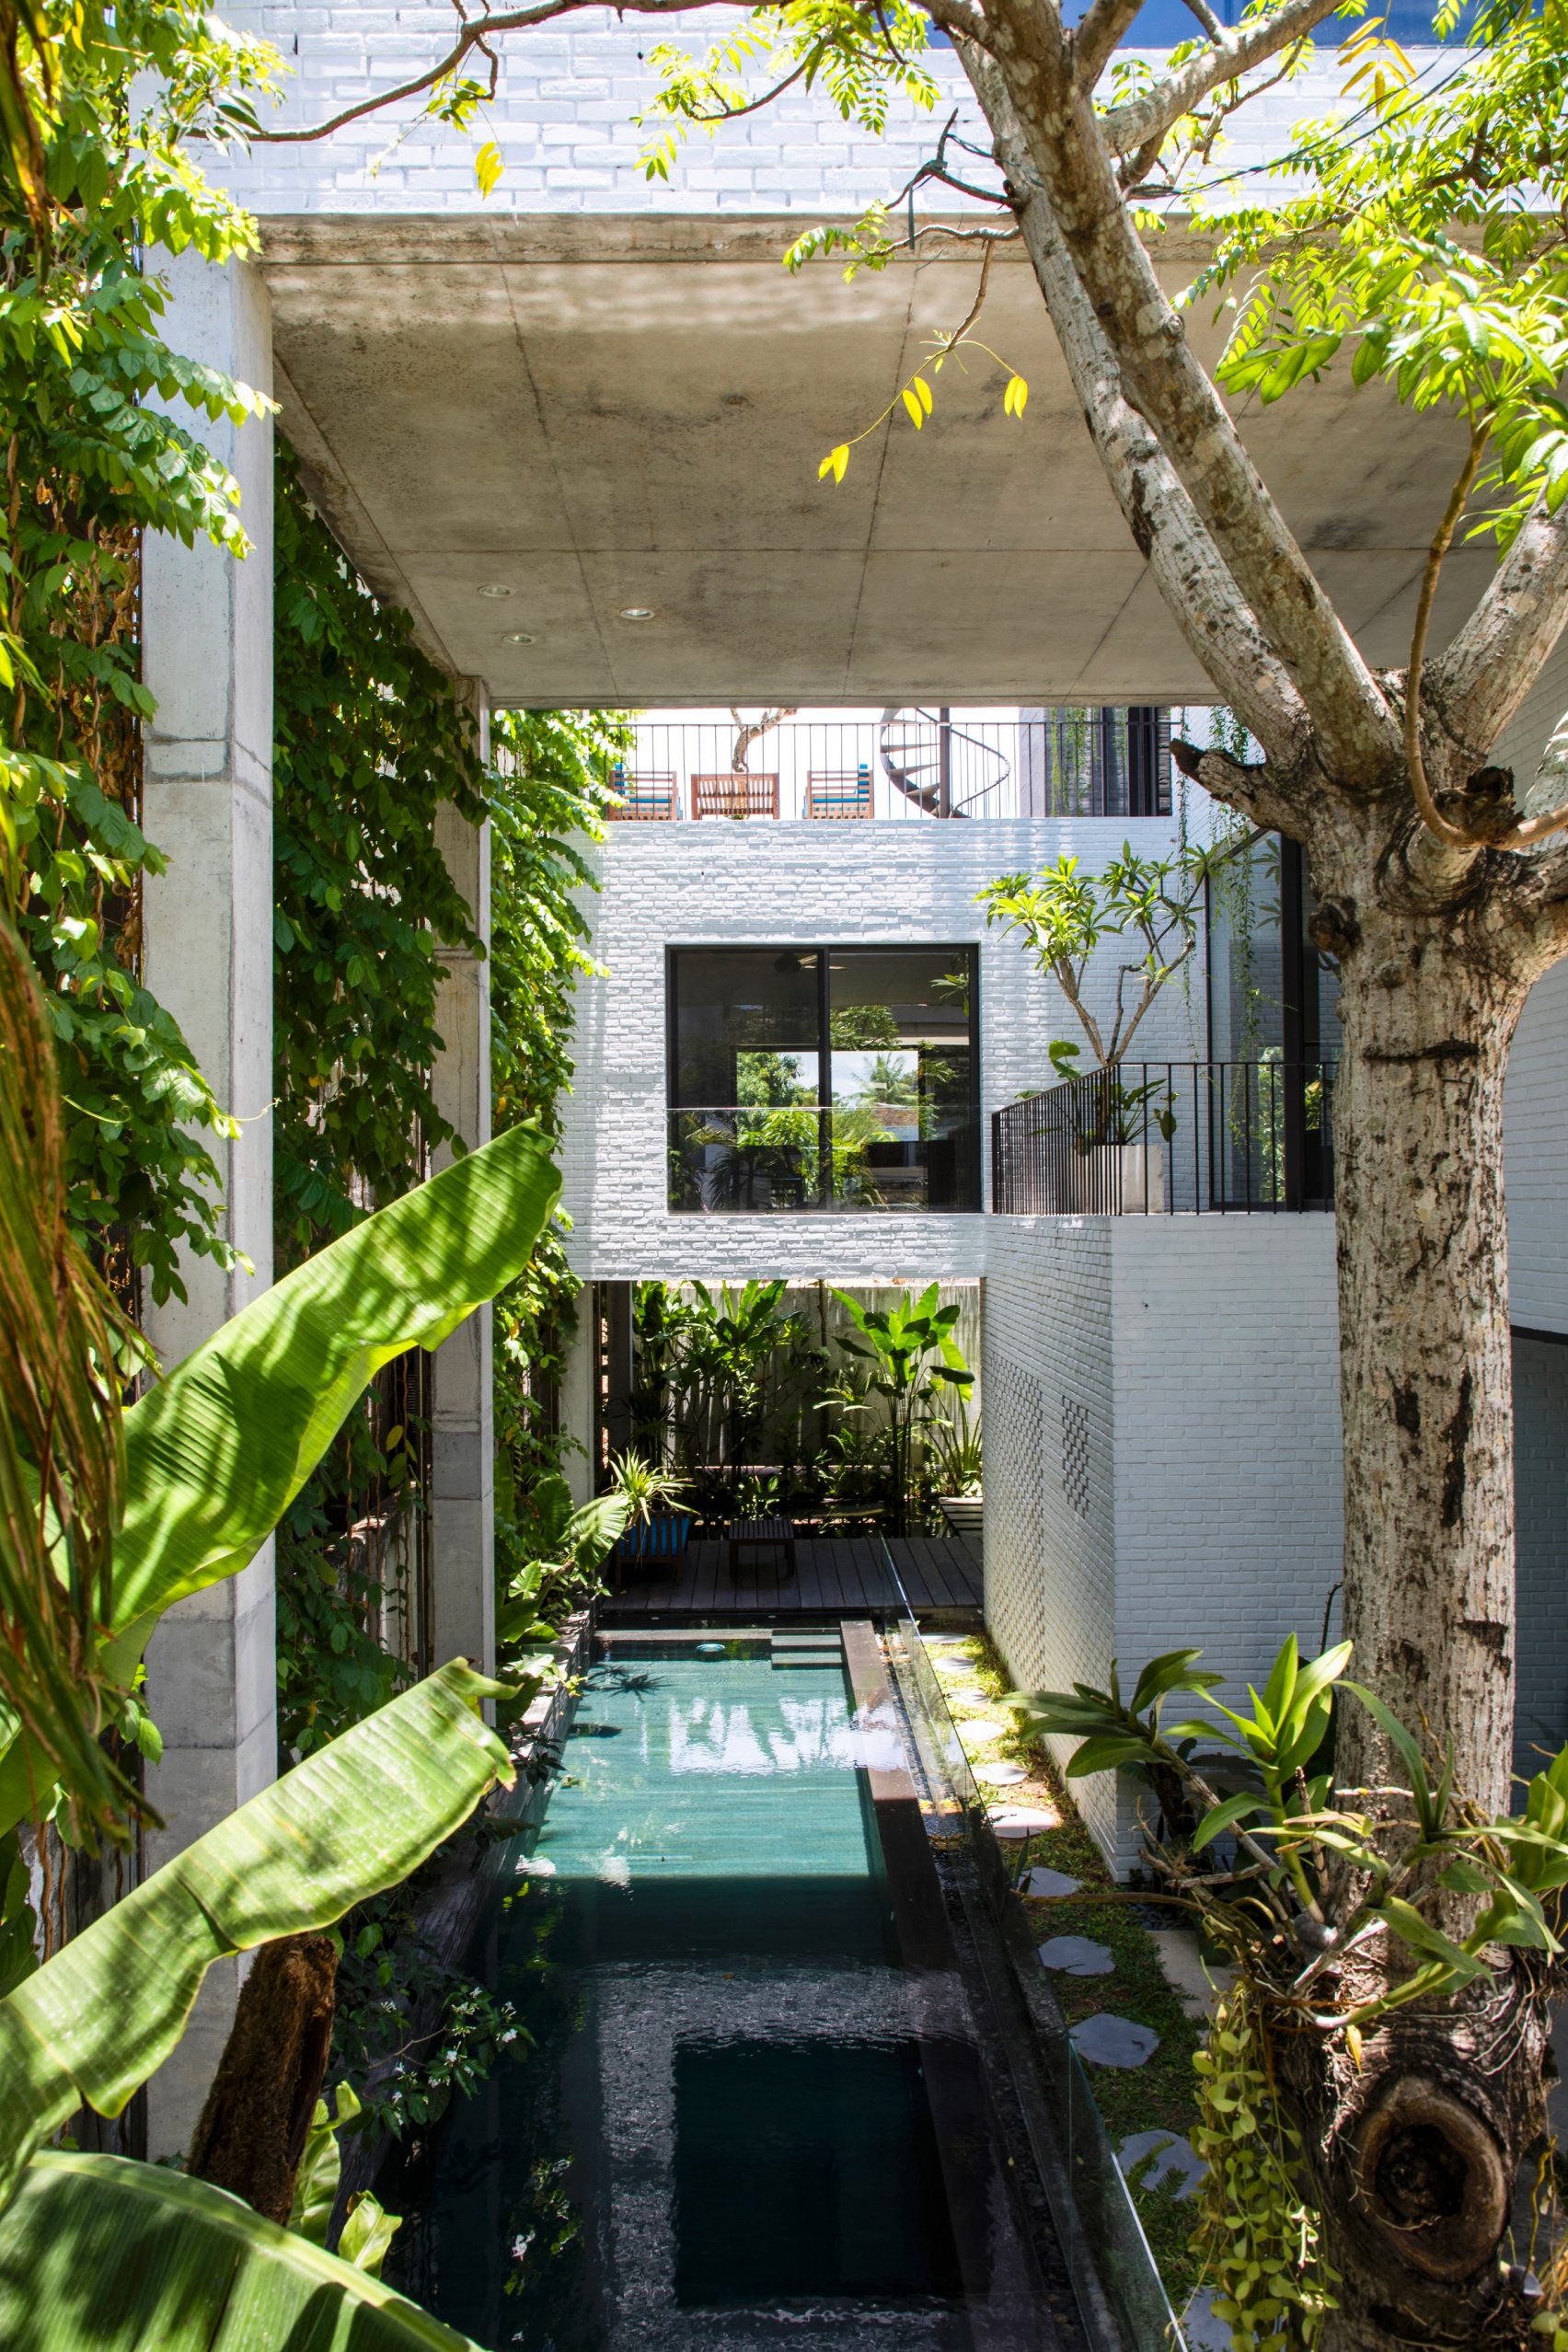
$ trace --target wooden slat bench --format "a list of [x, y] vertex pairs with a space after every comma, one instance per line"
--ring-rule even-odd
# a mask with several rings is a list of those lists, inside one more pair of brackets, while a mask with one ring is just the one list
[[793, 1522], [780, 1516], [765, 1516], [738, 1520], [728, 1524], [725, 1532], [731, 1581], [739, 1581], [740, 1553], [743, 1548], [773, 1547], [782, 1551], [785, 1562], [779, 1574], [793, 1577], [796, 1574], [796, 1539]]

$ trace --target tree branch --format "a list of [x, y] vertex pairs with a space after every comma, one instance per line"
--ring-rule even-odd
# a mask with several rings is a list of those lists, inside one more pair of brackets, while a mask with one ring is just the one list
[[[1114, 356], [1066, 256], [995, 63], [972, 43], [959, 43], [958, 54], [997, 136], [997, 157], [1015, 190], [1015, 211], [1088, 427], [1134, 537], [1172, 613], [1203, 668], [1253, 736], [1281, 765], [1292, 765], [1305, 748], [1309, 722], [1301, 697], [1267, 643], [1147, 423], [1125, 398]], [[1276, 803], [1258, 821], [1272, 827], [1281, 822]]]
[[1429, 673], [1427, 693], [1450, 733], [1478, 761], [1489, 753], [1524, 701], [1568, 619], [1568, 506], [1551, 516], [1539, 503], [1524, 525], [1472, 615]]
[[[404, 83], [367, 97], [317, 125], [295, 128], [257, 129], [248, 134], [254, 143], [299, 144], [325, 139], [352, 121], [428, 90], [456, 71], [472, 50], [484, 47], [498, 34], [525, 29], [572, 13], [587, 12], [598, 0], [534, 0], [533, 6], [502, 11], [466, 20], [455, 42], [433, 65]], [[621, 0], [620, 12], [661, 15], [730, 4], [728, 0]]]
[[1101, 131], [1112, 152], [1120, 156], [1135, 152], [1164, 134], [1216, 88], [1261, 64], [1292, 43], [1306, 37], [1336, 9], [1340, 0], [1285, 0], [1285, 5], [1270, 16], [1221, 34], [1210, 45], [1135, 98], [1107, 110], [1100, 119]]
[[1071, 35], [1074, 78], [1079, 89], [1091, 92], [1123, 38], [1130, 29], [1142, 6], [1144, 0], [1093, 0]]
[[1087, 300], [1112, 344], [1128, 398], [1151, 425], [1269, 645], [1293, 678], [1309, 714], [1327, 771], [1353, 789], [1381, 781], [1401, 753], [1398, 725], [1380, 688], [1320, 586], [1256, 469], [1217, 391], [1192, 352], [1182, 322], [1168, 302], [1126, 207], [1089, 98], [1074, 87], [1057, 20], [1028, 0], [994, 0], [988, 48], [1011, 104], [992, 128], [1023, 132], [1029, 156]]

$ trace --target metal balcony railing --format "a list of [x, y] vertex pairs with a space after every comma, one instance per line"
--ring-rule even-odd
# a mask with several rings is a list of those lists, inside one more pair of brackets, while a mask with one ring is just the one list
[[1044, 709], [997, 721], [951, 709], [890, 709], [878, 721], [790, 721], [752, 737], [737, 723], [638, 721], [631, 748], [605, 767], [612, 820], [653, 823], [775, 818], [840, 824], [885, 819], [928, 820], [1068, 816], [1128, 818], [1169, 814], [1171, 806], [1169, 711], [1145, 706], [1115, 709]]
[[1014, 1102], [993, 1114], [992, 1205], [997, 1214], [1105, 1216], [1327, 1210], [1333, 1201], [1333, 1058], [1291, 1064], [1266, 1055], [1254, 1062], [1128, 1062], [1094, 1071]]
[[960, 1113], [931, 1114], [914, 1105], [810, 1104], [684, 1107], [669, 1111], [669, 1207], [675, 1212], [746, 1214], [860, 1210], [883, 1212], [973, 1211], [979, 1209], [978, 1123]]

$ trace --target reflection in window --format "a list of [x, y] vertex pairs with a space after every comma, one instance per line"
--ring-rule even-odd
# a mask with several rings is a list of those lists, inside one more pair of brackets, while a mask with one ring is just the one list
[[697, 1211], [788, 1211], [831, 1207], [883, 1210], [973, 1210], [978, 1206], [977, 1063], [974, 1043], [974, 950], [965, 947], [682, 949], [671, 952], [671, 1206]]

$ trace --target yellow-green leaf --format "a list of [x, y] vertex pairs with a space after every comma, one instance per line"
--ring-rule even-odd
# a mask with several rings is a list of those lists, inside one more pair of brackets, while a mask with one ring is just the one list
[[1028, 386], [1026, 380], [1016, 373], [1010, 376], [1004, 394], [1004, 411], [1010, 415], [1021, 417], [1028, 398]]
[[901, 394], [902, 402], [915, 428], [918, 431], [923, 426], [925, 411], [912, 386], [905, 386]]
[[914, 388], [926, 413], [930, 413], [933, 405], [931, 390], [923, 377], [917, 375], [914, 380]]
[[823, 479], [831, 472], [836, 482], [841, 482], [847, 468], [849, 452], [847, 444], [839, 444], [828, 453], [819, 467], [818, 478]]
[[41, 2154], [27, 2171], [18, 2200], [0, 2223], [0, 2341], [20, 2352], [253, 2352], [257, 2346], [311, 2346], [313, 2352], [478, 2352], [471, 2340], [442, 2324], [370, 2273], [259, 2216], [235, 2196], [190, 2176], [117, 2157], [73, 2152]]
[[487, 142], [478, 148], [474, 158], [476, 179], [482, 197], [488, 198], [502, 177], [503, 168], [503, 157], [498, 144], [492, 140]]
[[508, 1750], [479, 1717], [481, 1701], [509, 1692], [455, 1660], [314, 1754], [188, 1847], [73, 1939], [0, 2002], [0, 2205], [9, 2197], [34, 2149], [83, 2104], [113, 2117], [178, 2043], [210, 1965], [283, 1934], [327, 1927], [355, 1903], [400, 1882], [464, 1821], [496, 1777], [513, 1778]]

